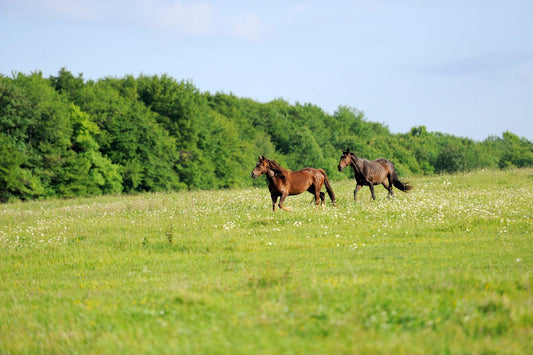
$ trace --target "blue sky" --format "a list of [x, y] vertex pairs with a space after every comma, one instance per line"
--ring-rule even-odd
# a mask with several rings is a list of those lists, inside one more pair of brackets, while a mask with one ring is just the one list
[[44, 76], [55, 75], [64, 66], [75, 75], [82, 73], [85, 79], [97, 79], [109, 76], [167, 74], [179, 80], [190, 80], [201, 91], [230, 93], [263, 102], [281, 98], [293, 103], [312, 103], [332, 114], [340, 105], [354, 107], [364, 112], [367, 120], [386, 124], [393, 133], [406, 133], [414, 126], [423, 125], [429, 130], [482, 140], [491, 135], [501, 136], [506, 129], [533, 142], [533, 0], [433, 0], [271, 1], [92, 0], [0, 0], [0, 73], [43, 71]]

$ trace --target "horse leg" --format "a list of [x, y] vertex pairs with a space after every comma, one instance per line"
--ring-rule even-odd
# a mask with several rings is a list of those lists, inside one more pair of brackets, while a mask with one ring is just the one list
[[290, 210], [292, 209], [283, 206], [283, 203], [285, 199], [288, 195], [286, 194], [282, 194], [278, 206], [282, 209], [288, 212], [292, 211]]
[[388, 186], [384, 183], [382, 184], [384, 188], [388, 191], [388, 196], [386, 197], [390, 198], [394, 197], [393, 194], [393, 192], [392, 185], [389, 184]]
[[390, 173], [388, 176], [388, 189], [389, 193], [388, 197], [391, 198], [395, 197], [394, 196], [393, 189], [392, 177]]
[[278, 197], [277, 195], [271, 195], [272, 203], [273, 212], [275, 212], [276, 208], [276, 204]]
[[315, 207], [319, 206], [320, 204], [323, 208], [324, 206], [324, 204], [325, 194], [319, 190], [315, 190]]
[[373, 200], [375, 200], [375, 196], [374, 187], [373, 183], [370, 183], [369, 186]]
[[316, 189], [316, 186], [313, 184], [306, 190], [314, 196], [314, 199], [315, 205], [319, 205], [320, 204], [320, 200], [324, 201], [324, 193]]
[[356, 202], [357, 198], [357, 193], [362, 187], [362, 185], [357, 185], [355, 190], [354, 191], [354, 202]]
[[320, 196], [321, 204], [324, 205], [325, 205], [325, 194], [324, 192], [320, 192]]

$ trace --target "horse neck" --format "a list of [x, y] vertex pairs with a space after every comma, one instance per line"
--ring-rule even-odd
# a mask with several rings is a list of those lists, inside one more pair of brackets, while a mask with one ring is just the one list
[[351, 165], [355, 172], [362, 173], [363, 169], [363, 160], [359, 158], [353, 154], [351, 154]]
[[268, 170], [265, 175], [266, 175], [269, 182], [273, 182], [274, 180], [274, 176], [275, 178], [276, 174], [273, 170], [269, 169]]
[[288, 171], [280, 167], [280, 171], [275, 170], [269, 167], [267, 173], [266, 173], [268, 181], [275, 184], [280, 183], [285, 183], [288, 177]]

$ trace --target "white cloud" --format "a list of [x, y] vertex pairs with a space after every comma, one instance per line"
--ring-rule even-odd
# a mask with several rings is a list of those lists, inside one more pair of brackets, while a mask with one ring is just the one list
[[97, 13], [96, 9], [93, 2], [82, 0], [4, 0], [0, 7], [4, 13], [10, 14], [19, 17], [29, 17], [45, 19], [76, 20], [93, 20]]
[[83, 23], [91, 24], [132, 27], [140, 25], [148, 29], [154, 29], [163, 33], [161, 35], [177, 36], [181, 38], [189, 37], [218, 38], [230, 38], [248, 41], [259, 41], [265, 37], [267, 28], [256, 14], [242, 6], [236, 6], [210, 0], [195, 1], [191, 0], [43, 0], [0, 0], [0, 10], [5, 13], [19, 17], [37, 18], [49, 22], [59, 21], [79, 24]]
[[94, 18], [95, 14], [95, 9], [90, 5], [92, 4], [82, 1], [58, 0], [53, 0], [43, 3], [52, 13], [60, 15], [62, 17], [79, 19], [80, 18], [85, 19], [90, 18]]
[[265, 34], [265, 28], [261, 22], [258, 16], [252, 14], [248, 14], [238, 20], [233, 26], [234, 33], [240, 38], [250, 41], [257, 41], [263, 38]]
[[431, 66], [422, 71], [441, 76], [453, 77], [468, 76], [480, 76], [495, 79], [502, 79], [506, 80], [513, 76], [524, 76], [516, 73], [527, 72], [527, 68], [531, 69], [531, 55], [526, 53], [503, 51], [492, 51], [494, 52], [471, 56], [466, 56], [450, 59], [442, 63]]
[[216, 11], [210, 4], [201, 2], [200, 3], [179, 1], [174, 3], [170, 8], [162, 7], [160, 10], [159, 19], [160, 23], [163, 27], [175, 29], [186, 34], [199, 35], [206, 35], [214, 33], [216, 29]]

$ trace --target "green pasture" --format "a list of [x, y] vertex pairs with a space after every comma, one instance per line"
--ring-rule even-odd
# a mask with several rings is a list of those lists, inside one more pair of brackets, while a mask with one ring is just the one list
[[376, 188], [377, 200], [372, 202], [367, 186], [358, 193], [358, 203], [353, 203], [354, 180], [333, 183], [338, 206], [313, 207], [311, 194], [288, 197], [285, 204], [294, 211], [272, 213], [267, 186], [252, 189], [148, 194], [0, 204], [0, 354], [82, 354], [311, 354], [522, 354], [533, 353], [533, 169], [523, 169], [407, 178], [416, 187], [409, 195], [395, 190], [396, 199], [389, 200], [383, 187]]

